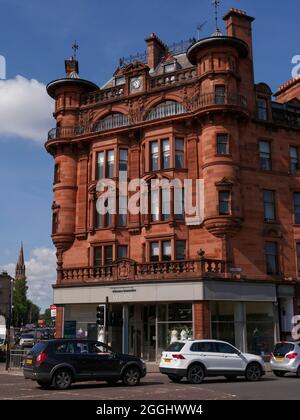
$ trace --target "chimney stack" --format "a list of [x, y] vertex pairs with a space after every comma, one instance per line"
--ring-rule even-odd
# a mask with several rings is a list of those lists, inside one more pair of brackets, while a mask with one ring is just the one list
[[145, 40], [147, 42], [148, 48], [148, 65], [150, 69], [151, 70], [155, 69], [161, 60], [168, 52], [168, 47], [159, 39], [155, 33], [151, 33], [149, 37]]
[[253, 55], [252, 32], [252, 22], [256, 19], [248, 15], [245, 11], [244, 11], [233, 8], [224, 16], [223, 20], [227, 23], [226, 24], [227, 35], [238, 38], [244, 41], [248, 44], [249, 48], [249, 52], [251, 59], [253, 59]]

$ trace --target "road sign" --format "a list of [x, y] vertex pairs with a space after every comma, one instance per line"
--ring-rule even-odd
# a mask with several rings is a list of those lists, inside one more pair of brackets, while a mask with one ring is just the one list
[[57, 313], [57, 309], [56, 305], [50, 305], [51, 318], [56, 318]]

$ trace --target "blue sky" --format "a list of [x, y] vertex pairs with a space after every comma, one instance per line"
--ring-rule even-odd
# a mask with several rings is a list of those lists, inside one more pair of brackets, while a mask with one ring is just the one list
[[[0, 0], [0, 54], [5, 56], [7, 63], [7, 79], [14, 79], [18, 74], [27, 79], [35, 79], [43, 84], [64, 75], [64, 59], [70, 56], [72, 43], [75, 38], [80, 45], [79, 56], [81, 76], [101, 85], [112, 76], [120, 57], [141, 52], [145, 49], [145, 37], [154, 31], [167, 44], [197, 36], [196, 28], [198, 24], [207, 21], [202, 33], [204, 38], [213, 32], [213, 9], [210, 0], [154, 0], [147, 2], [136, 0], [51, 0]], [[0, 266], [14, 263], [17, 257], [20, 241], [24, 240], [26, 259], [30, 259], [32, 250], [53, 248], [50, 237], [53, 168], [52, 159], [43, 148], [47, 130], [54, 126], [49, 113], [46, 117], [47, 127], [39, 127], [40, 138], [32, 139], [30, 135], [21, 137], [17, 133], [3, 134], [0, 127]], [[299, 33], [300, 3], [296, 0], [288, 0], [284, 2], [248, 0], [222, 0], [220, 10], [221, 17], [231, 7], [241, 8], [257, 18], [254, 24], [254, 50], [256, 82], [265, 81], [274, 90], [291, 77], [291, 60], [294, 55], [300, 54]], [[23, 114], [19, 106], [15, 119]], [[23, 118], [28, 113], [25, 105]], [[31, 124], [29, 112], [28, 124]], [[18, 94], [13, 99], [18, 100]]]

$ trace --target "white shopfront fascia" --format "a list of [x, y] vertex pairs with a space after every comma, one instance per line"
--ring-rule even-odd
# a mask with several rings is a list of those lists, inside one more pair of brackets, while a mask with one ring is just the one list
[[104, 303], [108, 297], [109, 303], [136, 303], [151, 302], [202, 301], [204, 296], [203, 287], [203, 283], [199, 282], [184, 282], [176, 283], [162, 283], [121, 285], [115, 286], [92, 286], [76, 287], [54, 288], [54, 301], [56, 305], [99, 303]]
[[275, 303], [277, 300], [276, 285], [272, 284], [264, 284], [245, 282], [246, 283], [227, 282], [208, 280], [209, 281], [156, 283], [140, 284], [110, 285], [54, 288], [54, 303], [57, 305], [93, 303], [105, 303], [107, 298], [110, 303], [132, 303], [155, 302], [165, 302], [210, 301], [265, 302], [271, 302]]

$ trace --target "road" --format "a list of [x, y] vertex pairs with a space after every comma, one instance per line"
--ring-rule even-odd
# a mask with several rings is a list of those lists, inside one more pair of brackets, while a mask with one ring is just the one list
[[170, 383], [167, 377], [156, 373], [151, 373], [146, 376], [139, 387], [132, 388], [124, 387], [121, 383], [114, 386], [109, 385], [105, 383], [86, 383], [74, 384], [70, 390], [64, 391], [58, 391], [54, 390], [46, 391], [42, 389], [34, 382], [29, 380], [25, 380], [22, 376], [13, 374], [0, 373], [0, 400], [107, 400], [105, 401], [113, 400], [171, 400], [175, 401], [182, 400], [300, 400], [300, 380], [294, 376], [288, 376], [280, 379], [276, 378], [269, 372], [261, 382], [255, 383], [249, 383], [242, 379], [233, 382], [229, 382], [222, 378], [209, 379], [199, 386], [191, 385], [184, 381], [179, 384]]

